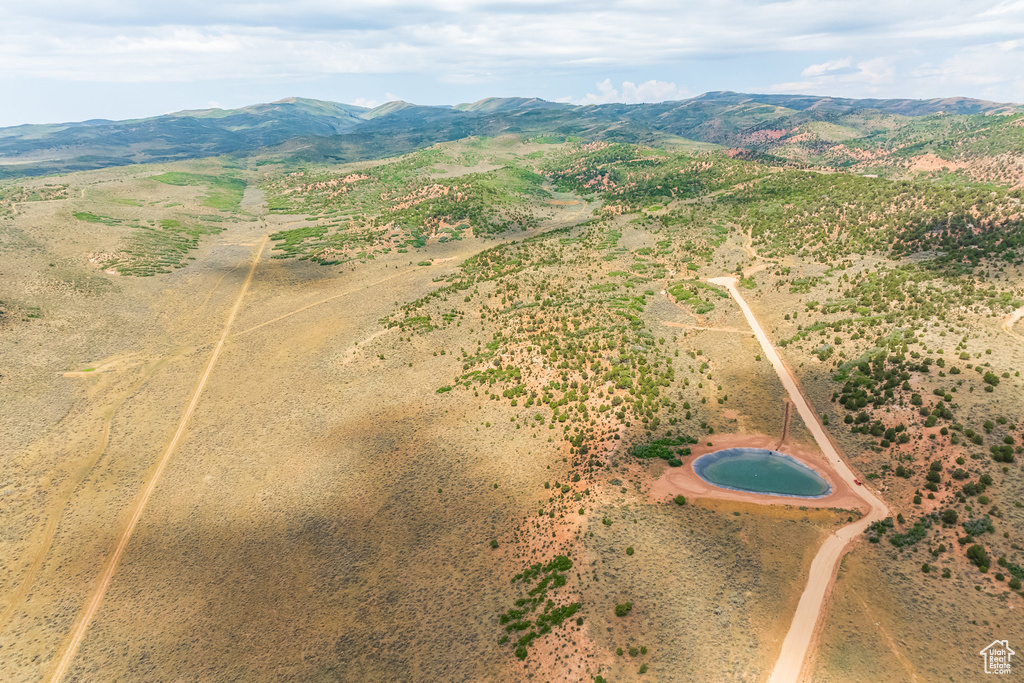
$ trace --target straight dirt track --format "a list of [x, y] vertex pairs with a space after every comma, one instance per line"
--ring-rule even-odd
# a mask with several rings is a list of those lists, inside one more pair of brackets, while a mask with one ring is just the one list
[[163, 452], [144, 488], [131, 509], [129, 520], [119, 538], [114, 551], [106, 563], [97, 585], [73, 628], [60, 658], [49, 679], [53, 683], [57, 683], [63, 679], [75, 657], [88, 628], [95, 616], [134, 531], [168, 463], [184, 433], [201, 395], [210, 377], [229, 334], [231, 326], [239, 310], [250, 285], [261, 255], [269, 238], [263, 236], [253, 258], [249, 271], [226, 321], [220, 337], [195, 388], [173, 436]]
[[797, 683], [816, 632], [826, 597], [836, 575], [839, 562], [851, 541], [859, 536], [872, 522], [880, 520], [888, 515], [888, 509], [884, 502], [866, 488], [856, 484], [854, 475], [825, 431], [822, 424], [807, 402], [789, 369], [784, 365], [750, 308], [738, 292], [735, 277], [722, 277], [709, 280], [713, 284], [725, 286], [738, 304], [761, 346], [823, 454], [832, 462], [836, 472], [866, 504], [870, 510], [861, 519], [840, 529], [827, 538], [812, 561], [808, 579], [771, 676], [768, 683]]

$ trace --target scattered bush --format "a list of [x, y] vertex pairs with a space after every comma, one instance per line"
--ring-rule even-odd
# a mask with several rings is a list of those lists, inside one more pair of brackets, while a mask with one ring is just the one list
[[976, 544], [969, 547], [966, 553], [969, 560], [974, 564], [983, 572], [987, 572], [990, 565], [990, 558], [983, 546], [979, 544]]
[[986, 533], [994, 532], [994, 526], [989, 516], [985, 516], [967, 521], [962, 525], [967, 535], [976, 537]]

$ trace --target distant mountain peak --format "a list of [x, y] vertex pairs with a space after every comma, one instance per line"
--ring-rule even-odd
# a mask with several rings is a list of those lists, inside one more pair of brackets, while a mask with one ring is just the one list
[[574, 105], [549, 101], [534, 97], [530, 98], [522, 97], [488, 97], [472, 103], [464, 103], [455, 105], [454, 109], [469, 112], [503, 112], [527, 109], [547, 109], [572, 108]]
[[828, 133], [836, 142], [872, 133], [863, 120], [905, 118], [896, 124], [911, 127], [913, 117], [1024, 114], [1024, 106], [959, 97], [929, 99], [862, 99], [792, 94], [756, 94], [714, 90], [686, 100], [645, 104], [613, 103], [581, 106], [529, 97], [490, 97], [454, 106], [419, 105], [398, 99], [372, 108], [296, 96], [233, 109], [204, 108], [127, 121], [98, 120], [48, 125], [30, 125], [0, 129], [0, 157], [18, 164], [0, 165], [0, 177], [57, 172], [234, 153], [243, 154], [287, 144], [308, 149], [309, 159], [357, 160], [408, 151], [438, 142], [478, 135], [495, 136], [503, 134], [573, 136], [583, 139], [611, 139], [649, 144], [665, 138], [690, 140], [702, 145], [764, 151], [799, 141], [797, 133], [821, 137], [822, 131], [801, 128], [816, 121], [843, 123]]
[[396, 100], [387, 102], [364, 112], [361, 117], [368, 120], [395, 113], [402, 110], [417, 106], [403, 100]]

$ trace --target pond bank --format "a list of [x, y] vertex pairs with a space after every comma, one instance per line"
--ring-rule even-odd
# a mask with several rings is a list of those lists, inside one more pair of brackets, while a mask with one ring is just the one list
[[816, 471], [831, 486], [831, 493], [818, 498], [800, 498], [766, 494], [722, 488], [704, 481], [693, 469], [693, 464], [699, 457], [709, 453], [732, 448], [753, 448], [773, 450], [778, 439], [762, 434], [731, 434], [711, 436], [713, 445], [709, 447], [705, 444], [692, 446], [692, 455], [685, 458], [682, 467], [668, 467], [664, 461], [651, 462], [650, 468], [655, 480], [651, 485], [650, 496], [654, 501], [667, 501], [680, 494], [689, 497], [749, 502], [764, 505], [787, 505], [820, 508], [835, 508], [867, 510], [865, 503], [836, 472], [832, 466], [819, 451], [790, 443], [786, 445], [786, 454]]

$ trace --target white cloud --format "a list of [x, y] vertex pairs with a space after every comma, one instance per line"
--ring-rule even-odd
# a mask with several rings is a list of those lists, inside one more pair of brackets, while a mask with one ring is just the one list
[[635, 85], [628, 81], [623, 82], [622, 89], [623, 101], [640, 103], [647, 102], [659, 102], [684, 99], [690, 96], [690, 92], [685, 87], [681, 87], [672, 82], [666, 82], [654, 80], [649, 80], [639, 85]]
[[[495, 3], [491, 0], [365, 0], [359, 3], [339, 3], [332, 0], [266, 0], [262, 2], [181, 0], [172, 6], [140, 0], [98, 0], [85, 4], [68, 0], [41, 0], [31, 3], [7, 3], [0, 29], [0, 60], [9, 76], [109, 82], [182, 81], [248, 77], [290, 79], [354, 73], [422, 73], [457, 83], [476, 83], [498, 75], [540, 69], [574, 69], [604, 65], [633, 68], [692, 59], [750, 56], [750, 61], [765, 53], [834, 52], [859, 55], [853, 61], [896, 45], [954, 48], [1024, 36], [1024, 9], [1020, 4], [985, 0], [965, 4], [959, 0], [859, 0], [779, 0], [771, 3], [734, 0], [697, 4], [663, 0], [599, 0], [556, 3], [529, 2]], [[819, 63], [805, 78], [821, 76], [814, 69], [834, 70], [838, 66]]]
[[898, 75], [892, 57], [876, 57], [854, 63], [852, 58], [845, 58], [807, 67], [801, 72], [805, 80], [772, 84], [768, 89], [772, 92], [832, 95], [841, 93], [847, 96], [864, 97], [887, 96], [898, 83]]
[[620, 101], [619, 97], [619, 92], [613, 86], [611, 79], [606, 79], [595, 84], [598, 90], [598, 94], [589, 93], [576, 103], [580, 104], [602, 104]]
[[772, 84], [768, 91], [854, 97], [918, 97], [923, 98], [965, 95], [998, 101], [1024, 102], [1024, 40], [1018, 39], [962, 47], [949, 50], [943, 59], [933, 61], [924, 59], [916, 52], [874, 57], [855, 62], [848, 57], [810, 65], [802, 71], [803, 80]]
[[[1016, 40], [970, 47], [956, 51], [937, 65], [924, 64], [913, 73], [914, 76], [937, 79], [941, 82], [953, 87], [969, 87], [976, 86], [988, 90], [1014, 90], [1024, 100], [1024, 40]], [[998, 87], [1005, 84], [1005, 88]]]
[[628, 81], [623, 82], [620, 89], [615, 88], [610, 78], [595, 84], [599, 93], [589, 93], [575, 102], [579, 104], [600, 104], [616, 102], [625, 103], [649, 103], [685, 99], [692, 94], [684, 87], [678, 86], [674, 83], [654, 80], [649, 80], [638, 85]]
[[609, 83], [589, 92], [580, 102], [654, 101], [687, 97], [687, 88], [668, 82], [683, 72], [690, 88], [890, 97], [964, 94], [1006, 101], [1024, 101], [1020, 39], [1024, 34], [1024, 2], [1017, 0], [725, 0], [698, 3], [675, 0], [515, 0], [362, 0], [358, 3], [333, 0], [177, 0], [172, 4], [143, 0], [38, 0], [5, 3], [0, 29], [0, 80], [10, 96], [0, 110], [4, 120], [22, 120], [22, 111], [81, 111], [60, 103], [68, 85], [87, 98], [96, 91], [94, 110], [123, 111], [130, 92], [155, 92], [166, 85], [195, 96], [195, 104], [214, 99], [233, 105], [230, 87], [285, 95], [327, 84], [317, 93], [377, 93], [385, 87], [402, 89], [407, 97], [452, 102], [496, 93], [553, 96], [553, 91], [582, 93], [597, 74], [666, 79]]
[[811, 65], [804, 69], [801, 75], [808, 78], [815, 77], [819, 77], [837, 71], [849, 69], [853, 61], [852, 57], [847, 57], [840, 59], [828, 61], [822, 64]]

